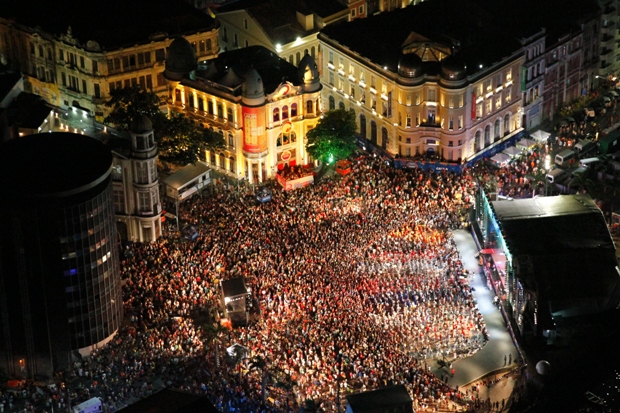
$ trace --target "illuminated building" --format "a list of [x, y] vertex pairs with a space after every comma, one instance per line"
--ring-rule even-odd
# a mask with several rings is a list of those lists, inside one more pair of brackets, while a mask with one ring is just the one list
[[[161, 216], [162, 210], [160, 200], [157, 164], [157, 157], [158, 151], [155, 142], [152, 122], [146, 115], [142, 115], [131, 123], [129, 132], [130, 136], [129, 147], [125, 150], [120, 146], [113, 151], [114, 158], [112, 174], [114, 207], [119, 235], [121, 240], [143, 242], [149, 242], [161, 237]], [[119, 139], [120, 143], [127, 143], [125, 139]]]
[[246, 178], [251, 183], [262, 182], [268, 178], [273, 178], [278, 170], [286, 166], [305, 165], [312, 162], [305, 149], [306, 133], [316, 125], [322, 112], [320, 102], [321, 85], [317, 67], [311, 55], [305, 55], [297, 68], [260, 45], [222, 53], [219, 57], [197, 67], [191, 49], [183, 45], [187, 41], [179, 37], [171, 48], [179, 53], [167, 58], [165, 75], [170, 85], [170, 112], [185, 114], [204, 127], [211, 128], [224, 136], [226, 148], [217, 152], [211, 151], [204, 154], [204, 160], [214, 169], [234, 178]]
[[52, 376], [53, 372], [70, 367], [74, 354], [88, 355], [93, 349], [104, 345], [113, 338], [121, 324], [123, 310], [117, 235], [112, 198], [112, 156], [110, 150], [97, 140], [76, 134], [57, 132], [27, 136], [0, 144], [0, 160], [8, 172], [0, 176], [0, 190], [5, 200], [0, 206], [3, 224], [0, 233], [0, 330], [0, 367], [10, 375], [18, 377]]
[[[473, 35], [481, 30], [476, 24], [468, 25], [480, 11], [475, 8], [459, 6], [459, 2], [425, 3], [343, 24], [326, 27], [321, 33], [323, 97], [327, 109], [343, 108], [355, 111], [361, 138], [393, 156], [433, 155], [449, 161], [467, 161], [479, 156], [492, 147], [517, 137], [521, 130], [520, 75], [524, 60], [519, 42], [495, 26], [486, 27], [484, 34]], [[461, 21], [458, 25], [442, 25], [438, 33], [437, 21]]]
[[423, 154], [453, 162], [477, 160], [501, 146], [510, 145], [524, 128], [534, 127], [561, 107], [568, 104], [589, 87], [593, 61], [584, 60], [583, 54], [593, 49], [594, 39], [584, 40], [583, 31], [598, 20], [596, 3], [587, 2], [565, 12], [563, 19], [556, 19], [557, 2], [546, 3], [540, 14], [531, 15], [521, 3], [492, 3], [475, 0], [467, 4], [458, 1], [444, 0], [427, 2], [343, 24], [327, 26], [320, 33], [323, 94], [327, 109], [346, 108], [355, 111], [361, 138], [389, 155], [407, 157]]
[[219, 35], [219, 39], [222, 51], [230, 51], [249, 46], [261, 45], [277, 53], [282, 58], [295, 65], [299, 64], [306, 53], [310, 55], [315, 59], [319, 59], [317, 34], [323, 27], [336, 23], [349, 20], [349, 8], [333, 0], [242, 0], [219, 7], [216, 12], [217, 17], [221, 24]]
[[97, 3], [96, 13], [88, 3], [75, 0], [64, 1], [60, 8], [57, 3], [25, 0], [20, 2], [0, 2], [0, 52], [9, 65], [26, 75], [26, 91], [39, 94], [52, 105], [64, 109], [75, 108], [102, 122], [110, 109], [102, 105], [110, 96], [112, 90], [133, 85], [138, 85], [165, 95], [166, 85], [163, 74], [166, 49], [176, 35], [183, 35], [192, 44], [200, 59], [216, 57], [219, 50], [217, 21], [181, 0], [128, 1], [118, 0], [103, 0]]

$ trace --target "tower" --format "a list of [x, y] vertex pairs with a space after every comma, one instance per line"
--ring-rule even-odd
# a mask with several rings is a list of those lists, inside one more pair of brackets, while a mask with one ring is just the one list
[[75, 356], [89, 354], [93, 349], [106, 344], [116, 333], [122, 322], [122, 297], [118, 251], [118, 240], [114, 218], [111, 175], [112, 157], [110, 150], [97, 140], [72, 133], [49, 133], [24, 137], [0, 144], [0, 161], [10, 172], [0, 176], [0, 192], [7, 201], [0, 205], [0, 331], [0, 366], [9, 374], [31, 379], [36, 375], [51, 376], [54, 371], [67, 368]]

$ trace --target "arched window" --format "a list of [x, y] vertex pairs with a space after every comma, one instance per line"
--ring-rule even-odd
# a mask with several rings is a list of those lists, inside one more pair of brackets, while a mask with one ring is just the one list
[[383, 149], [387, 149], [388, 137], [388, 131], [384, 126], [382, 129], [382, 140], [381, 145]]
[[506, 114], [504, 118], [504, 135], [506, 135], [510, 133], [510, 114]]
[[279, 108], [274, 108], [273, 111], [273, 120], [274, 122], [278, 122], [280, 119], [280, 113]]
[[227, 110], [227, 120], [231, 122], [235, 121], [234, 120], [233, 112], [232, 108], [228, 107]]
[[236, 173], [236, 167], [235, 158], [231, 156], [229, 159], [229, 171], [234, 174]]
[[477, 131], [475, 134], [474, 144], [475, 146], [475, 150], [476, 152], [480, 151], [483, 146], [483, 144], [480, 131]]
[[232, 133], [228, 133], [228, 145], [233, 148], [234, 148], [234, 137]]
[[223, 105], [220, 103], [218, 103], [217, 106], [218, 117], [221, 118], [225, 117], [224, 116]]
[[338, 105], [339, 107], [339, 109], [344, 110], [345, 110], [345, 106], [344, 102], [340, 101]]
[[287, 105], [284, 105], [282, 108], [282, 119], [288, 119], [289, 117], [289, 109]]
[[225, 158], [224, 154], [220, 154], [219, 157], [219, 164], [220, 168], [225, 169]]
[[312, 46], [311, 49], [311, 55], [314, 59], [315, 57], [315, 46]]
[[309, 100], [306, 103], [306, 114], [313, 114], [313, 101]]
[[297, 52], [296, 55], [296, 65], [299, 65], [301, 59], [300, 52]]
[[213, 115], [214, 113], [214, 106], [212, 101], [210, 100], [209, 100], [207, 105], [208, 107], [208, 114]]
[[333, 96], [329, 96], [329, 110], [334, 110], [335, 108], [335, 100]]
[[210, 153], [210, 161], [211, 165], [215, 165], [216, 163], [216, 156], [214, 152], [212, 150]]
[[293, 59], [294, 59], [293, 55], [289, 55], [289, 56], [288, 60], [290, 64], [293, 64]]
[[489, 145], [490, 145], [491, 141], [490, 136], [490, 125], [487, 125], [484, 130], [484, 145], [485, 147]]
[[182, 102], [181, 95], [181, 91], [179, 89], [175, 89], [175, 102], [180, 105]]
[[292, 103], [291, 106], [291, 117], [296, 117], [297, 115], [297, 105], [296, 103]]
[[494, 140], [499, 140], [501, 136], [500, 135], [500, 121], [498, 118], [495, 122], [494, 127]]
[[284, 145], [288, 145], [288, 144], [296, 142], [296, 134], [294, 131], [290, 130], [291, 131], [280, 133], [277, 138], [276, 143], [277, 147]]
[[186, 102], [187, 102], [189, 107], [192, 108], [194, 108], [194, 97], [192, 93], [188, 93], [186, 97]]
[[360, 114], [360, 134], [362, 138], [366, 138], [366, 118], [364, 114]]
[[377, 125], [375, 121], [373, 121], [375, 120], [371, 121], [371, 141], [376, 144], [377, 142]]
[[308, 49], [304, 49], [304, 56], [309, 54], [307, 53], [309, 52]]

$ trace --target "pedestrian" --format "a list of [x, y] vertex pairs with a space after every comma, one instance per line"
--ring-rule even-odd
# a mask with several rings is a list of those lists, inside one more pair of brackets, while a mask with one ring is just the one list
[[505, 354], [504, 356], [504, 365], [505, 367], [507, 361], [507, 357]]
[[509, 356], [509, 360], [508, 364], [511, 365], [512, 363], [512, 355], [510, 352]]

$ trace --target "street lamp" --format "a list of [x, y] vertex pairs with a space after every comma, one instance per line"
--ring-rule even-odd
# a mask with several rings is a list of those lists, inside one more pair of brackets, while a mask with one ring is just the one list
[[[545, 157], [545, 161], [544, 165], [546, 173], [550, 172], [549, 171], [551, 158], [550, 155], [547, 154]], [[545, 177], [545, 196], [549, 195], [548, 194], [548, 180], [546, 176]]]

